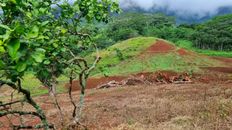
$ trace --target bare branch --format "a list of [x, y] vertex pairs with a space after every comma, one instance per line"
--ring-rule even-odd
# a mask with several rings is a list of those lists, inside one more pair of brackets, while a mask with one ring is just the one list
[[[43, 111], [40, 107], [31, 97], [31, 95], [29, 91], [25, 89], [24, 90], [21, 86], [21, 80], [19, 79], [17, 80], [18, 84], [17, 85], [14, 83], [13, 82], [0, 80], [0, 83], [1, 87], [3, 85], [7, 85], [13, 89], [18, 90], [18, 92], [23, 93], [25, 97], [26, 102], [30, 104], [31, 106], [35, 108], [36, 112], [32, 112], [31, 115], [38, 115], [38, 116], [42, 122], [44, 126], [44, 129], [48, 130], [49, 129], [48, 122], [45, 115]], [[20, 113], [20, 112], [15, 111], [11, 111], [11, 112], [2, 113], [1, 111], [0, 116], [1, 118], [1, 115], [7, 115], [12, 113], [12, 114], [16, 113], [20, 114]], [[26, 114], [29, 112], [21, 112], [21, 115], [22, 114]]]
[[20, 100], [8, 103], [4, 104], [0, 104], [0, 107], [4, 107], [9, 106], [15, 104], [20, 103], [25, 101], [25, 99], [21, 100]]
[[100, 56], [99, 51], [96, 45], [94, 43], [94, 46], [96, 50], [96, 58], [93, 64], [87, 71], [87, 77], [89, 75], [91, 71], [95, 68], [97, 63], [100, 61], [101, 57]]
[[77, 63], [80, 62], [78, 63], [82, 62], [83, 63], [85, 68], [89, 68], [88, 67], [87, 61], [83, 58], [79, 57], [76, 57], [72, 59], [67, 62], [70, 63], [70, 64], [76, 61]]

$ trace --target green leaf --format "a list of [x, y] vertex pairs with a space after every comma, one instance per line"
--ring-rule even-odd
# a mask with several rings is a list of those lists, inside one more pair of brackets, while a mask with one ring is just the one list
[[37, 48], [35, 52], [32, 54], [32, 58], [37, 62], [39, 63], [43, 62], [43, 61], [45, 58], [45, 53], [46, 51], [45, 50], [41, 48]]
[[45, 60], [44, 63], [46, 65], [50, 64], [51, 62], [49, 60]]
[[11, 39], [11, 40], [7, 45], [8, 52], [12, 59], [15, 60], [17, 56], [17, 52], [20, 47], [20, 43], [19, 39]]
[[1, 59], [0, 62], [0, 68], [4, 68], [4, 63]]
[[12, 31], [7, 25], [0, 24], [0, 27], [4, 29]]
[[8, 0], [11, 2], [15, 4], [17, 3], [16, 0]]
[[39, 8], [39, 10], [41, 13], [45, 13], [46, 9], [47, 8]]
[[25, 61], [23, 62], [19, 62], [16, 67], [17, 71], [19, 72], [23, 72], [25, 69], [26, 71], [27, 65]]
[[60, 50], [63, 52], [67, 51], [66, 50], [66, 48], [61, 48]]
[[26, 12], [26, 16], [30, 19], [32, 19], [32, 13], [28, 12]]
[[0, 46], [0, 53], [4, 53], [5, 51], [4, 47]]
[[50, 21], [45, 21], [41, 23], [41, 26], [44, 26], [48, 24], [49, 22]]
[[65, 34], [68, 30], [64, 28], [62, 28], [61, 31], [62, 34]]
[[4, 44], [2, 40], [0, 40], [0, 46], [2, 46]]
[[56, 48], [58, 47], [58, 44], [57, 43], [53, 43], [53, 47]]
[[7, 30], [5, 34], [4, 35], [0, 35], [0, 38], [3, 39], [3, 42], [7, 41], [8, 40], [9, 40], [11, 33], [12, 32]]
[[0, 3], [0, 7], [5, 7], [7, 5], [4, 3]]
[[38, 26], [34, 26], [30, 32], [29, 32], [27, 36], [29, 36], [26, 38], [31, 39], [29, 38], [34, 38], [38, 37], [39, 33], [39, 27]]

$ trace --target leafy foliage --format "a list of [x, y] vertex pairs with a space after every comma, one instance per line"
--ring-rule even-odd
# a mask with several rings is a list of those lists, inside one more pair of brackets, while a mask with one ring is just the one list
[[[103, 48], [111, 45], [119, 41], [125, 40], [131, 38], [141, 36], [157, 37], [171, 41], [175, 43], [181, 40], [186, 40], [192, 42], [194, 47], [201, 49], [214, 50], [227, 51], [231, 51], [232, 47], [231, 26], [232, 15], [218, 16], [207, 22], [201, 24], [185, 25], [187, 24], [177, 25], [173, 17], [166, 16], [161, 14], [154, 14], [132, 13], [123, 13], [123, 14], [115, 16], [108, 26], [103, 26], [101, 31], [104, 35], [96, 37], [102, 41], [105, 41]], [[110, 40], [112, 42], [106, 42]]]
[[[57, 0], [0, 0], [0, 62], [1, 78], [0, 85], [6, 84], [22, 93], [26, 96], [26, 101], [36, 109], [45, 129], [49, 127], [44, 114], [40, 107], [35, 103], [31, 97], [30, 91], [27, 90], [22, 87], [21, 81], [27, 72], [31, 72], [41, 81], [44, 86], [48, 87], [49, 90], [55, 98], [55, 91], [58, 77], [64, 73], [66, 69], [73, 69], [71, 65], [76, 64], [78, 69], [75, 74], [79, 74], [82, 88], [82, 95], [84, 92], [86, 85], [85, 83], [91, 70], [94, 68], [97, 61], [90, 67], [87, 61], [82, 57], [83, 53], [91, 46], [92, 42], [91, 33], [85, 33], [85, 29], [90, 23], [97, 22], [108, 22], [111, 13], [121, 11], [118, 7], [118, 3], [110, 0], [75, 0], [70, 3], [69, 1]], [[58, 109], [60, 109], [56, 98], [54, 101]], [[83, 94], [81, 100], [83, 105]], [[2, 115], [9, 114], [8, 112], [2, 114]]]
[[145, 35], [148, 28], [149, 29], [150, 27], [154, 27], [158, 29], [159, 29], [165, 26], [166, 27], [172, 26], [174, 23], [174, 19], [170, 17], [165, 17], [164, 15], [160, 14], [153, 14], [155, 15], [149, 14], [130, 13], [128, 13], [118, 16], [117, 15], [109, 25], [107, 29], [107, 32], [112, 32], [107, 35], [110, 37], [115, 41], [125, 40], [129, 38], [135, 37], [139, 35]]
[[195, 39], [194, 43], [194, 47], [195, 46], [202, 49], [207, 49], [231, 51], [232, 49], [232, 30], [231, 26], [232, 22], [232, 16], [231, 14], [229, 15], [219, 16], [203, 24], [201, 24], [197, 26], [196, 27], [197, 33], [192, 37]]

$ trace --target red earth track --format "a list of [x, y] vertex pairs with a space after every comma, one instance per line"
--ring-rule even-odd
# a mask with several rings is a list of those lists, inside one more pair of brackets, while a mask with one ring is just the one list
[[189, 54], [191, 53], [186, 50], [182, 48], [180, 49], [177, 50], [177, 51], [180, 56], [191, 55]]
[[175, 51], [175, 46], [167, 43], [168, 42], [166, 42], [162, 40], [158, 40], [156, 43], [149, 47], [146, 51], [148, 53], [164, 53], [172, 51]]

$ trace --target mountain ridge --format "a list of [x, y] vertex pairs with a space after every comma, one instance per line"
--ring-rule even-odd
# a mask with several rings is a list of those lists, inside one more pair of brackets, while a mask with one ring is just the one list
[[147, 9], [141, 7], [135, 3], [131, 1], [130, 0], [128, 6], [123, 6], [121, 7], [124, 13], [125, 12], [129, 12], [146, 13], [162, 13], [168, 16], [174, 16], [176, 19], [177, 24], [190, 24], [201, 23], [210, 19], [216, 16], [228, 14], [232, 13], [232, 6], [224, 6], [217, 8], [217, 9], [213, 14], [208, 12], [200, 15], [200, 14], [188, 12], [184, 12], [179, 10], [170, 10], [168, 6], [160, 7], [153, 5], [151, 8]]

